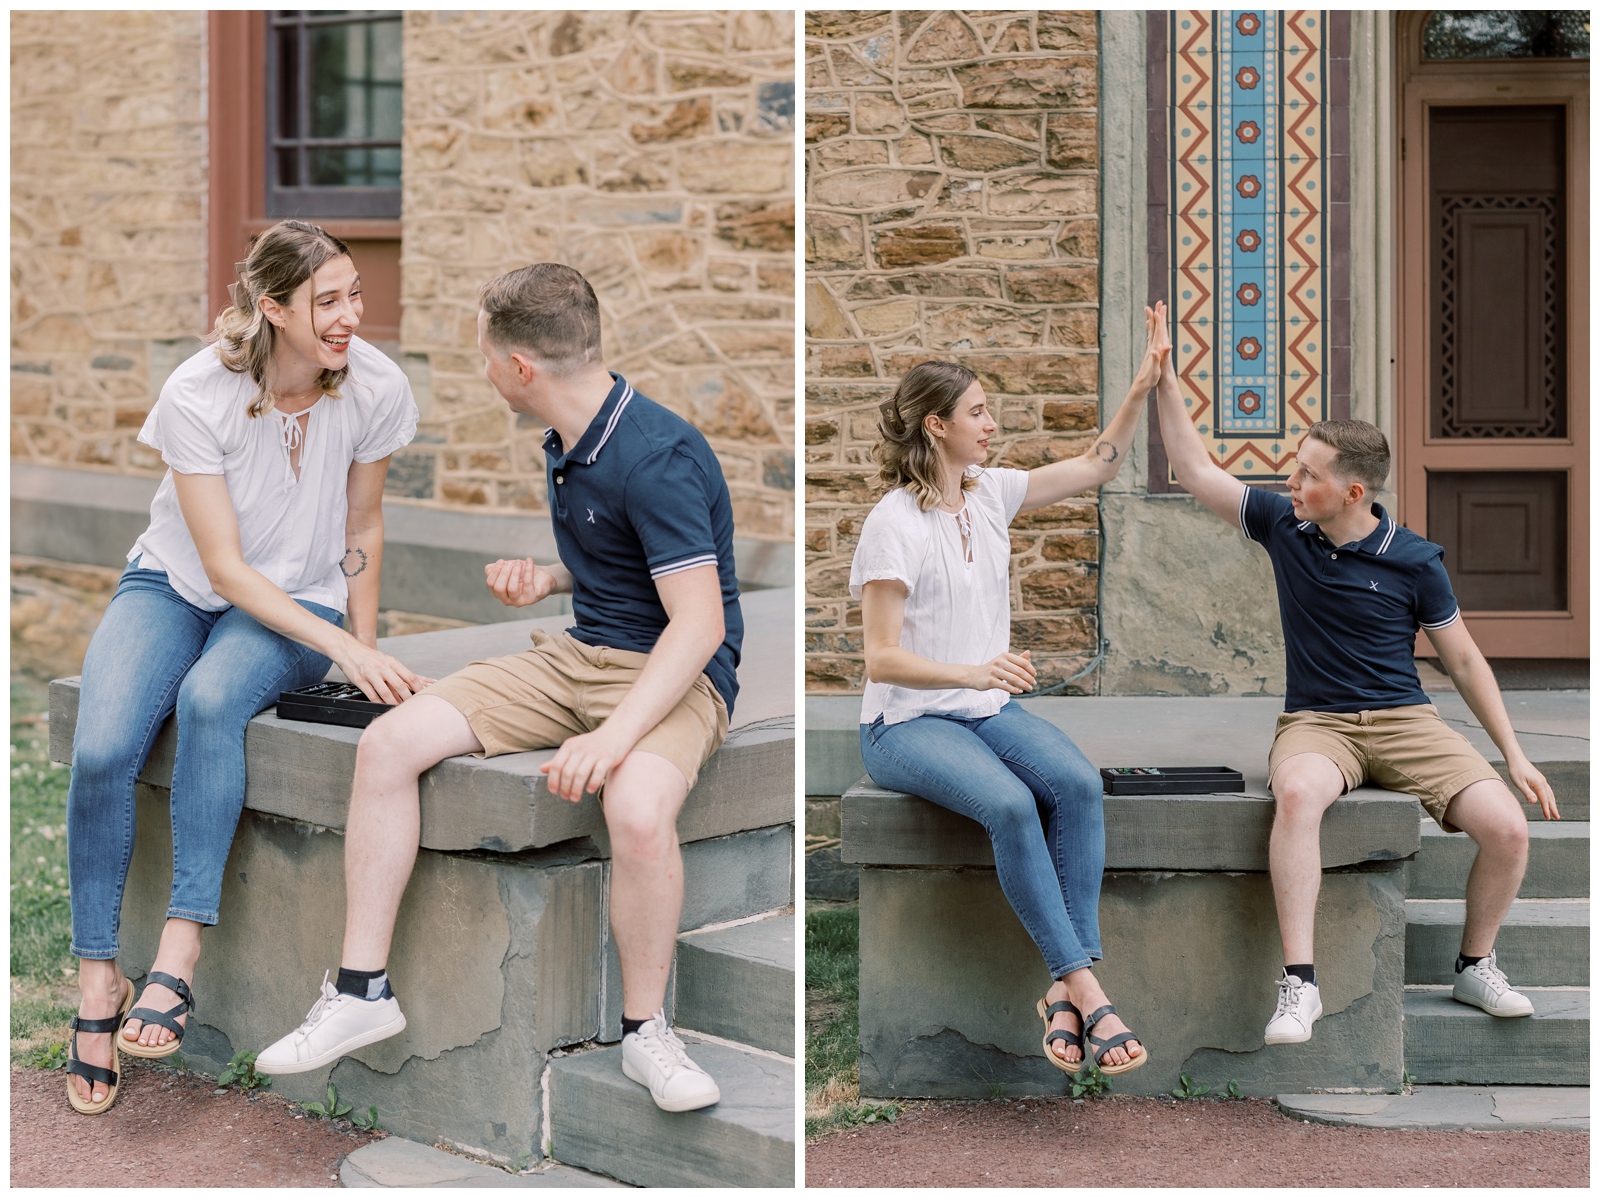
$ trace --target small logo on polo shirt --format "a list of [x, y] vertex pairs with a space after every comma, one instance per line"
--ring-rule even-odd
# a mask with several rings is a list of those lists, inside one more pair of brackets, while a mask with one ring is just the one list
[[1369, 581], [1369, 589], [1375, 591], [1379, 590], [1377, 581]]
[[[587, 519], [589, 523], [595, 523], [595, 518], [593, 509], [586, 509], [588, 514]], [[1376, 584], [1374, 584], [1375, 589]]]

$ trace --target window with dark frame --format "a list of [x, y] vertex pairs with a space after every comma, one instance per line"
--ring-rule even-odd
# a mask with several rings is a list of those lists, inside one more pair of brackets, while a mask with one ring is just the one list
[[269, 14], [267, 78], [267, 216], [391, 220], [399, 217], [402, 114], [401, 13], [392, 11], [280, 11]]

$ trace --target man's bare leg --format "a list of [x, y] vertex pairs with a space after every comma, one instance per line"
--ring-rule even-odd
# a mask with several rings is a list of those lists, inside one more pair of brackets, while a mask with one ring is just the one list
[[624, 1017], [643, 1021], [662, 1008], [675, 947], [683, 894], [683, 869], [675, 822], [687, 793], [687, 781], [674, 763], [651, 752], [633, 751], [612, 772], [604, 789], [603, 808], [611, 844], [610, 914], [621, 962]]
[[1446, 818], [1473, 839], [1480, 847], [1467, 881], [1465, 923], [1460, 953], [1467, 957], [1485, 957], [1493, 949], [1497, 934], [1522, 883], [1528, 860], [1528, 821], [1507, 787], [1499, 780], [1481, 780], [1466, 787], [1452, 799], [1446, 810]]
[[460, 711], [443, 699], [424, 694], [413, 697], [369, 725], [359, 743], [345, 842], [346, 921], [341, 966], [353, 970], [372, 971], [385, 969], [399, 906], [420, 845], [419, 777], [423, 772], [448, 757], [479, 751], [483, 747]]
[[1320, 754], [1308, 753], [1291, 756], [1279, 764], [1270, 783], [1277, 803], [1269, 846], [1269, 860], [1285, 964], [1308, 964], [1314, 962], [1314, 922], [1320, 886], [1320, 824], [1327, 809], [1344, 792], [1345, 780], [1336, 762]]

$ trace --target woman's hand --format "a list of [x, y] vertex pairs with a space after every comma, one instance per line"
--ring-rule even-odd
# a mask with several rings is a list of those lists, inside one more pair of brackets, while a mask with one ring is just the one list
[[1029, 657], [1030, 650], [1019, 654], [1004, 652], [989, 662], [972, 668], [966, 686], [975, 690], [1003, 689], [1012, 694], [1021, 694], [1034, 688], [1037, 675]]
[[339, 651], [332, 655], [334, 661], [349, 681], [361, 689], [369, 700], [393, 705], [398, 704], [431, 684], [432, 680], [418, 676], [396, 658], [347, 635]]
[[1161, 376], [1164, 357], [1171, 349], [1170, 335], [1167, 327], [1165, 302], [1159, 300], [1152, 309], [1148, 305], [1145, 309], [1147, 340], [1146, 350], [1135, 376], [1132, 389], [1141, 393], [1147, 392], [1156, 386]]

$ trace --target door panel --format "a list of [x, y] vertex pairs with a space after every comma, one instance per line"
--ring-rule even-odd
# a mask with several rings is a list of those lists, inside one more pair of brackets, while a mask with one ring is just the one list
[[1462, 472], [1440, 471], [1428, 474], [1429, 538], [1445, 547], [1445, 562], [1459, 601], [1464, 611], [1563, 611], [1567, 603], [1566, 551], [1567, 479], [1561, 472]]

